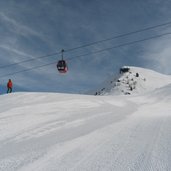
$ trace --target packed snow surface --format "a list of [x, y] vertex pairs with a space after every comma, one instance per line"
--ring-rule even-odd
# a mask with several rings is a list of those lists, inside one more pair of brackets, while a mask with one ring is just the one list
[[0, 171], [71, 171], [128, 171], [167, 171], [171, 170], [171, 84], [164, 84], [159, 88], [154, 90], [140, 95], [135, 95], [101, 96], [79, 95], [47, 93], [16, 93], [0, 96]]

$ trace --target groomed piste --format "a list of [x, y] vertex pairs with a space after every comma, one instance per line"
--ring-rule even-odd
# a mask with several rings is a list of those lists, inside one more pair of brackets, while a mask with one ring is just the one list
[[[49, 93], [13, 93], [0, 96], [0, 171], [7, 171], [17, 170], [22, 171], [55, 171], [53, 170], [66, 171], [70, 170], [107, 171], [111, 170], [118, 171], [125, 171], [129, 170], [134, 171], [166, 171], [171, 170], [171, 142], [171, 77], [167, 76], [141, 68], [132, 68], [132, 71], [139, 72], [139, 77], [147, 78], [145, 83], [139, 81], [136, 93], [127, 95], [119, 94], [115, 95], [114, 91], [118, 91], [123, 92], [118, 89], [113, 88], [102, 96]], [[125, 79], [126, 78], [123, 74], [120, 78]], [[140, 91], [141, 88], [149, 91]], [[123, 84], [120, 88], [125, 88]]]

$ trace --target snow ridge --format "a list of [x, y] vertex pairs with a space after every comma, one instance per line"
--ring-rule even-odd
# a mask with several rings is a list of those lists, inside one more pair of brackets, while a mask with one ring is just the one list
[[139, 94], [151, 91], [164, 86], [171, 83], [171, 76], [164, 75], [151, 70], [137, 67], [123, 66], [125, 67], [120, 68], [120, 71], [118, 75], [110, 80], [109, 80], [98, 90], [93, 94], [95, 95], [124, 95]]

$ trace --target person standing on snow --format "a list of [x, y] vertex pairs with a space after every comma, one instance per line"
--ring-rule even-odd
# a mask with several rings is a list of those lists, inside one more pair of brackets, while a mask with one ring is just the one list
[[7, 93], [11, 93], [12, 91], [13, 84], [11, 80], [10, 78], [7, 84]]

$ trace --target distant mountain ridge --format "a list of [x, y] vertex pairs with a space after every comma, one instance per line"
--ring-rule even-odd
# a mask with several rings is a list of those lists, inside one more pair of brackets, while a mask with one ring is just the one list
[[167, 85], [171, 83], [171, 77], [170, 75], [166, 75], [156, 72], [152, 70], [138, 67], [127, 66], [123, 66], [120, 70], [118, 75], [107, 81], [101, 87], [101, 88], [91, 94], [98, 95], [127, 95], [144, 93], [150, 91], [160, 88]]

